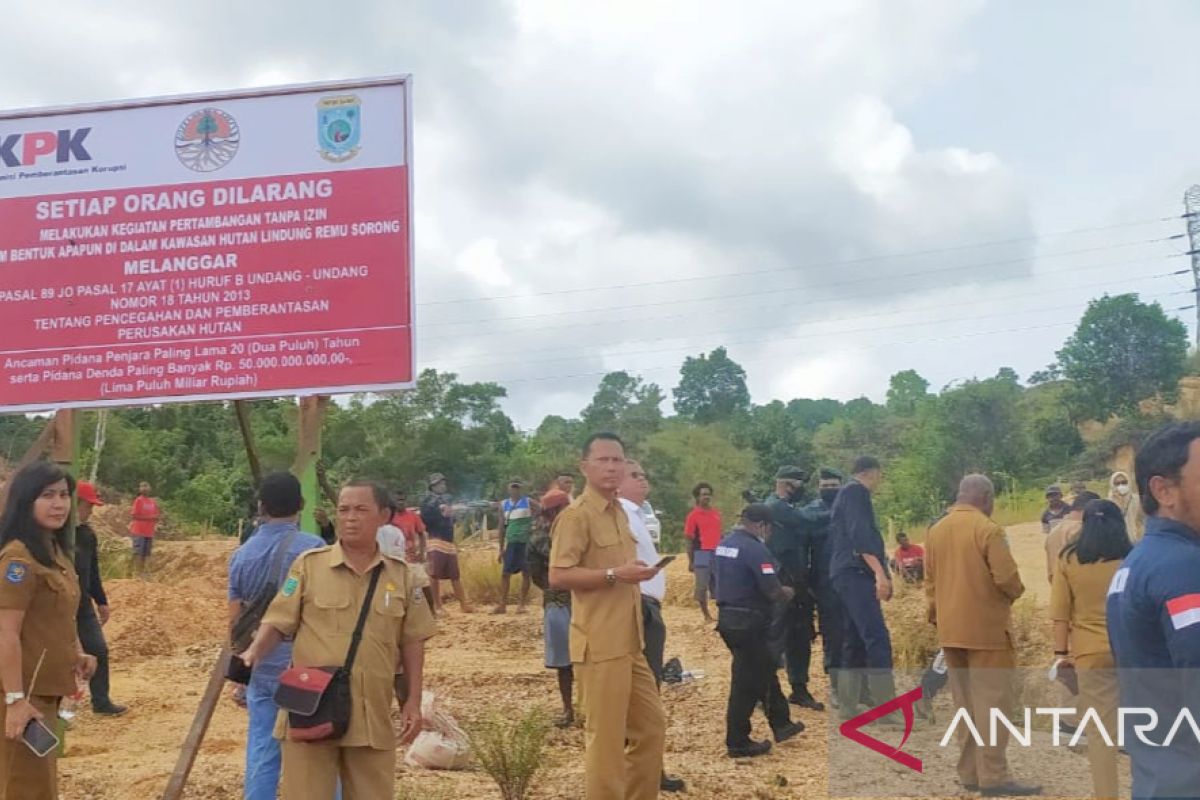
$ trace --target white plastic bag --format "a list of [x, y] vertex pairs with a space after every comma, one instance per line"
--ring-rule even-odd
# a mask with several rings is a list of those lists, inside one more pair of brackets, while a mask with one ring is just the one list
[[408, 766], [442, 770], [459, 770], [468, 767], [470, 759], [470, 750], [468, 738], [450, 715], [439, 708], [433, 693], [425, 690], [422, 697], [422, 715], [424, 719], [424, 729], [416, 738], [406, 753], [405, 762]]

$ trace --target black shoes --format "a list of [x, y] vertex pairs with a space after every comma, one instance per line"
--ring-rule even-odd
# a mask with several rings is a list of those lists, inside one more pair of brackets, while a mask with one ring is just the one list
[[749, 741], [744, 745], [736, 747], [729, 747], [727, 751], [730, 758], [751, 758], [766, 755], [772, 748], [770, 741], [763, 741], [759, 742]]
[[97, 715], [116, 717], [124, 715], [128, 711], [128, 707], [114, 703], [109, 705], [93, 709], [93, 713]]
[[773, 732], [775, 743], [780, 744], [789, 740], [802, 733], [805, 729], [805, 725], [802, 722], [796, 721], [790, 723], [785, 727]]
[[685, 782], [681, 779], [668, 776], [664, 773], [661, 777], [660, 786], [660, 791], [670, 793], [675, 793], [685, 791]]
[[807, 689], [801, 689], [792, 693], [788, 699], [789, 703], [818, 712], [825, 711], [825, 705], [815, 699]]
[[983, 797], [1020, 797], [1040, 795], [1042, 791], [1042, 786], [1026, 785], [1018, 783], [1014, 781], [1010, 781], [995, 786], [985, 787], [981, 788], [980, 792]]

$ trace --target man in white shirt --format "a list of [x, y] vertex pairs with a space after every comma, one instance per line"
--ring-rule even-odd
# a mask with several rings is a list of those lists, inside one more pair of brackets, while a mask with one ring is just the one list
[[[631, 459], [627, 461], [626, 476], [619, 490], [620, 502], [628, 517], [631, 529], [637, 538], [637, 559], [648, 565], [656, 565], [660, 558], [650, 534], [642, 508], [649, 495], [650, 487], [646, 474], [639, 462]], [[654, 577], [640, 584], [644, 626], [645, 656], [657, 682], [661, 687], [665, 650], [666, 630], [662, 615], [661, 604], [666, 592], [666, 576], [660, 569]], [[663, 773], [660, 790], [667, 792], [679, 792], [685, 789], [684, 781], [669, 776]]]

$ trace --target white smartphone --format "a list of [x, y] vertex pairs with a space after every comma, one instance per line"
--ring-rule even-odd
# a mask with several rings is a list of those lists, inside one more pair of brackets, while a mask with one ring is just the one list
[[33, 719], [26, 725], [21, 738], [36, 756], [43, 758], [59, 746], [59, 738], [41, 720]]

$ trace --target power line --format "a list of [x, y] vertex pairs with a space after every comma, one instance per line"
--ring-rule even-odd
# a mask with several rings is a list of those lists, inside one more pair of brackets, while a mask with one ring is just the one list
[[830, 267], [838, 267], [889, 260], [895, 260], [1033, 241], [1041, 239], [1113, 230], [1124, 228], [1176, 221], [1181, 216], [1170, 216], [1145, 220], [1083, 228], [1037, 235], [972, 243], [901, 253], [867, 256], [851, 259], [832, 260], [778, 268], [746, 271], [736, 271], [699, 276], [695, 276], [622, 284], [552, 290], [533, 293], [520, 293], [474, 298], [457, 298], [419, 302], [418, 307], [511, 299], [523, 299], [537, 297], [594, 292], [612, 289], [641, 288], [731, 277], [750, 277], [770, 274], [802, 272], [807, 270]]
[[[733, 294], [725, 294], [696, 298], [686, 298], [653, 302], [560, 311], [502, 317], [491, 317], [480, 319], [419, 323], [424, 328], [457, 325], [467, 325], [531, 319], [636, 308], [649, 308], [688, 303], [716, 300], [720, 301], [809, 289], [809, 285], [794, 287], [780, 287]], [[898, 274], [890, 277], [913, 277], [1007, 265], [1051, 258], [1092, 253], [1157, 243], [1183, 238], [1183, 234], [1076, 250], [1044, 255], [977, 263], [968, 265], [954, 265]], [[864, 276], [856, 279], [823, 284], [822, 288], [833, 286], [844, 286], [879, 280], [878, 276]], [[609, 288], [631, 288], [626, 286], [615, 285]], [[531, 298], [537, 295], [526, 295]]]
[[[734, 328], [715, 329], [693, 332], [680, 332], [667, 336], [661, 336], [648, 339], [640, 337], [605, 340], [604, 346], [631, 343], [643, 343], [723, 335], [747, 331], [777, 328], [793, 329], [797, 326], [806, 327], [838, 322], [944, 310], [945, 304], [934, 305], [825, 318], [811, 321], [778, 321], [765, 325], [741, 326]], [[1152, 280], [1186, 273], [1187, 269], [1173, 272], [1134, 276], [1120, 280], [1088, 285], [1092, 289], [1096, 289], [1135, 282]], [[1044, 291], [1035, 293], [1025, 292], [1001, 296], [993, 296], [970, 303], [954, 303], [957, 307], [986, 304], [1043, 295]], [[580, 345], [571, 344], [547, 348], [521, 349], [521, 354], [538, 353], [571, 350], [578, 352]], [[1163, 297], [1193, 292], [1194, 289], [1155, 295], [1151, 297]], [[917, 325], [953, 321], [946, 319], [931, 319], [912, 324]], [[455, 368], [483, 366], [498, 362], [479, 362], [460, 366]], [[539, 363], [546, 359], [524, 360], [498, 363]], [[860, 331], [831, 332], [831, 336]], [[1007, 313], [1026, 313], [1022, 308]], [[622, 355], [625, 353], [611, 353], [608, 355]], [[662, 318], [655, 318], [656, 323]]]
[[[1049, 306], [1017, 310], [1007, 310], [992, 314], [939, 318], [874, 327], [823, 332], [828, 336], [843, 336], [862, 333], [871, 333], [915, 327], [1011, 317], [1015, 315], [1061, 311], [1064, 307], [1061, 303]], [[477, 367], [523, 365], [545, 363], [577, 359], [577, 354], [547, 359], [527, 359], [505, 362], [486, 362], [456, 366], [452, 369], [464, 369]], [[809, 338], [812, 334], [808, 334], [724, 341], [721, 345], [739, 345], [783, 342]], [[683, 346], [621, 352], [606, 354], [612, 357], [621, 357], [654, 354], [696, 349], [696, 344], [688, 344]], [[800, 323], [799, 328], [820, 326], [831, 320], [824, 320], [811, 323]], [[1173, 292], [1160, 295], [1154, 295], [1146, 299], [1158, 299], [1178, 295], [1186, 292]], [[853, 318], [843, 318], [839, 321]]]
[[[583, 322], [573, 321], [568, 323], [498, 331], [489, 329], [488, 335], [538, 333], [543, 331], [568, 329], [572, 330], [616, 323], [642, 321], [638, 318], [606, 319], [595, 322]], [[805, 311], [825, 306], [831, 306], [854, 300], [895, 294], [895, 287], [881, 285], [876, 292], [858, 292], [851, 296], [835, 296], [810, 302], [805, 307]], [[1040, 272], [1039, 276], [1054, 275], [1101, 269], [1114, 266], [1134, 266], [1126, 259], [1118, 259], [1094, 264], [1079, 265]], [[479, 332], [465, 332], [419, 337], [423, 341], [439, 341], [453, 339], [478, 338]], [[635, 304], [601, 309], [586, 309], [587, 312], [611, 310], [632, 310], [669, 304], [669, 300], [663, 303]], [[655, 316], [654, 321], [663, 321], [695, 318], [696, 312], [662, 316]], [[782, 308], [795, 308], [794, 300], [783, 303], [755, 307], [756, 312]], [[803, 290], [810, 287], [794, 287], [772, 290], [770, 294], [776, 294]], [[422, 322], [418, 327], [421, 331], [430, 325]], [[1161, 259], [1176, 257], [1172, 254], [1155, 257]], [[827, 283], [822, 288], [834, 287], [839, 284]], [[581, 314], [585, 311], [574, 311], [569, 313]], [[467, 324], [463, 323], [442, 323], [447, 324]]]
[[[853, 347], [834, 348], [822, 352], [851, 352], [905, 345], [944, 342], [976, 337], [1069, 327], [1077, 323], [1070, 321], [1031, 326], [1023, 326], [987, 331], [980, 331], [942, 337], [914, 339], [905, 341], [892, 341]], [[608, 374], [611, 370], [571, 374], [505, 379], [499, 382], [506, 385], [554, 380], [568, 380], [591, 377], [601, 377]], [[678, 364], [674, 364], [626, 370], [638, 375], [648, 373], [680, 369]], [[740, 359], [738, 363], [752, 363], [768, 358], [768, 356], [754, 356]], [[1188, 305], [1166, 310], [1173, 313], [1191, 310], [1199, 306]]]

